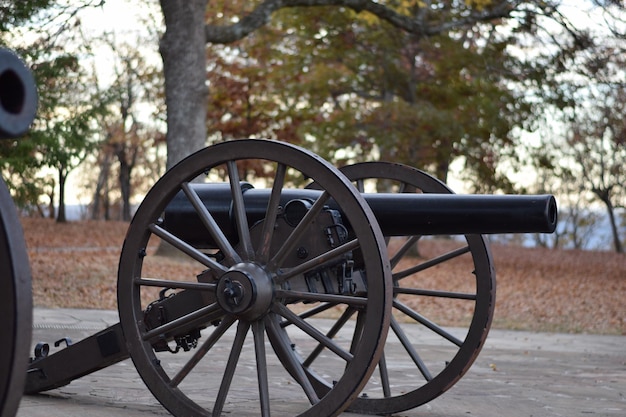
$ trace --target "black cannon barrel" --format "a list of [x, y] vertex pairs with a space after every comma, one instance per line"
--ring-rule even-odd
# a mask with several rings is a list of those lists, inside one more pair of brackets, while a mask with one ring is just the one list
[[[495, 234], [512, 233], [550, 233], [554, 231], [557, 223], [557, 208], [555, 198], [550, 195], [476, 195], [397, 193], [365, 193], [364, 197], [374, 213], [384, 235], [388, 236], [431, 235]], [[213, 247], [211, 239], [187, 197], [181, 192], [170, 202], [165, 212], [165, 228], [188, 242], [206, 247]], [[229, 184], [193, 184], [193, 188], [229, 240], [236, 241], [237, 235], [233, 214], [231, 193]], [[264, 218], [270, 195], [270, 189], [256, 189], [244, 183], [242, 187], [248, 221], [250, 226]], [[320, 195], [321, 191], [304, 189], [283, 189], [280, 204], [284, 207], [291, 201], [315, 201]], [[332, 199], [328, 201], [328, 207], [341, 210]]]
[[526, 233], [552, 233], [555, 229], [557, 221], [557, 210], [555, 198], [550, 195], [469, 195], [447, 194], [365, 194], [364, 197], [374, 212], [384, 234], [390, 236], [397, 236], [410, 234], [431, 235]]
[[33, 121], [37, 110], [37, 94], [36, 87], [33, 76], [23, 63], [12, 51], [0, 47], [0, 138], [13, 138], [21, 136], [26, 132]]

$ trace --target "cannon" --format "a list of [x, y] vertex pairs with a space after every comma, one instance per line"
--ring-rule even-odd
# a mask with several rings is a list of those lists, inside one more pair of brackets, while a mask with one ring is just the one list
[[[174, 415], [215, 416], [237, 411], [238, 403], [256, 401], [260, 416], [281, 412], [274, 405], [277, 398], [287, 398], [302, 416], [334, 416], [346, 410], [370, 414], [387, 415], [416, 407], [439, 396], [455, 384], [471, 366], [483, 346], [493, 318], [495, 299], [495, 274], [486, 234], [527, 232], [552, 233], [557, 223], [557, 208], [553, 196], [455, 196], [445, 184], [422, 171], [401, 164], [378, 162], [355, 164], [338, 169], [310, 151], [278, 141], [250, 139], [219, 143], [193, 154], [168, 171], [147, 194], [131, 221], [120, 256], [117, 287], [119, 323], [49, 355], [39, 351], [29, 364], [25, 393], [35, 393], [63, 386], [80, 377], [130, 357], [144, 382], [160, 403]], [[162, 253], [181, 255], [193, 272], [163, 270]], [[402, 362], [387, 361], [386, 350], [397, 349]], [[407, 326], [421, 328], [418, 339], [408, 334]], [[240, 388], [252, 377], [256, 383], [256, 390]], [[414, 375], [409, 384], [400, 382], [399, 375]], [[446, 235], [429, 246], [427, 236]]]
[[0, 138], [16, 138], [25, 134], [33, 121], [37, 110], [37, 93], [35, 83], [32, 75], [28, 69], [17, 56], [11, 51], [0, 47]]
[[[4, 181], [0, 178], [0, 316], [2, 320], [0, 327], [0, 391], [0, 417], [14, 416], [20, 401], [24, 383], [31, 337], [32, 313], [31, 279], [27, 252], [18, 216], [9, 191]], [[25, 133], [35, 117], [37, 105], [37, 94], [33, 77], [18, 57], [13, 52], [0, 47], [0, 139], [15, 138]]]

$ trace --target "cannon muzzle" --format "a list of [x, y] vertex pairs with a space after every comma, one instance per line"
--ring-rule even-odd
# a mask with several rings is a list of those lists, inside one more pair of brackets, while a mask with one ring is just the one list
[[36, 87], [33, 76], [20, 59], [12, 52], [6, 49], [0, 48], [0, 138], [14, 138], [22, 135], [26, 132], [33, 121], [37, 110], [37, 94]]
[[[374, 212], [384, 236], [492, 234], [517, 233], [551, 233], [555, 230], [557, 221], [557, 208], [555, 198], [551, 195], [472, 195], [417, 193], [364, 193], [364, 198]], [[182, 191], [169, 204], [165, 213], [165, 227], [183, 240], [202, 247], [213, 248], [214, 244], [193, 207]], [[193, 188], [230, 241], [237, 241], [237, 233], [233, 212], [230, 186], [226, 184], [193, 184]], [[254, 188], [245, 182], [242, 187], [248, 222], [250, 226], [264, 219], [271, 190]], [[283, 189], [280, 203], [286, 216], [299, 217], [309, 204], [320, 196], [321, 191], [305, 189]], [[328, 201], [328, 208], [342, 211], [332, 199]]]

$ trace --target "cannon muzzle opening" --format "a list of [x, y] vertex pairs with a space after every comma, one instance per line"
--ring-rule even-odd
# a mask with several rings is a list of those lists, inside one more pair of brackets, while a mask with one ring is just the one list
[[37, 92], [33, 76], [20, 59], [12, 52], [6, 49], [0, 48], [0, 138], [13, 138], [21, 136], [26, 132], [33, 121], [37, 110]]

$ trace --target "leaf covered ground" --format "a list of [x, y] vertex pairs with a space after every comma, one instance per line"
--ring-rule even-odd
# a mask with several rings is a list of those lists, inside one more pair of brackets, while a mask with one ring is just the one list
[[[493, 327], [557, 332], [626, 334], [626, 256], [608, 252], [568, 251], [493, 245], [491, 249], [497, 273], [497, 298]], [[47, 219], [23, 218], [22, 222], [32, 269], [34, 304], [41, 307], [60, 307], [116, 309], [116, 285], [118, 261], [128, 224], [120, 222], [86, 221], [59, 224]], [[150, 266], [158, 276], [197, 274], [197, 264], [182, 259], [158, 258]], [[448, 281], [456, 273], [445, 263], [437, 267], [432, 277], [436, 285], [437, 280]], [[454, 243], [434, 240], [421, 243], [420, 253], [424, 254]], [[454, 326], [456, 318], [450, 316], [450, 309], [432, 307], [436, 318]]]

